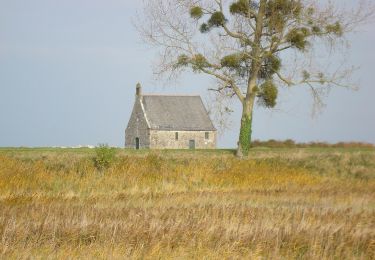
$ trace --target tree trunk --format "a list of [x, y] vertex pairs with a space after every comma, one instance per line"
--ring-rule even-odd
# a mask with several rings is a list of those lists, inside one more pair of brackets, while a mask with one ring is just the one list
[[261, 66], [262, 55], [261, 54], [261, 39], [262, 35], [263, 27], [264, 16], [266, 8], [266, 0], [261, 0], [259, 4], [259, 9], [258, 14], [256, 18], [256, 26], [254, 40], [255, 45], [253, 47], [251, 54], [253, 58], [251, 64], [251, 68], [249, 72], [249, 77], [248, 82], [247, 93], [245, 98], [242, 102], [243, 104], [243, 108], [241, 120], [241, 126], [240, 131], [237, 151], [236, 155], [240, 158], [247, 157], [250, 147], [251, 142], [252, 126], [252, 119], [253, 109], [256, 93], [257, 79]]
[[252, 97], [250, 100], [245, 100], [243, 106], [241, 121], [240, 131], [236, 156], [240, 158], [247, 157], [250, 147], [251, 142], [252, 126], [252, 114], [253, 110], [254, 100]]

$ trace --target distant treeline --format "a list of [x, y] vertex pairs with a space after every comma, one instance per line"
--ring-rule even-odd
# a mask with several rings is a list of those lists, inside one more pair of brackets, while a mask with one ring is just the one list
[[318, 142], [299, 143], [291, 139], [283, 140], [277, 140], [271, 139], [267, 141], [255, 140], [252, 143], [252, 147], [258, 147], [281, 148], [305, 148], [320, 147], [343, 148], [375, 148], [374, 144], [359, 142], [340, 142], [336, 143]]

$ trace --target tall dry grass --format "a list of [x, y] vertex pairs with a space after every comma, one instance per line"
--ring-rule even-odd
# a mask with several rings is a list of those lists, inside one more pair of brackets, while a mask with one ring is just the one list
[[371, 150], [307, 150], [301, 149], [279, 150], [259, 150], [252, 151], [250, 160], [236, 160], [230, 153], [212, 152], [144, 152], [136, 154], [121, 150], [116, 160], [106, 171], [98, 171], [93, 163], [92, 154], [84, 152], [38, 151], [26, 151], [9, 150], [0, 152], [0, 258], [140, 258], [194, 258], [198, 259], [245, 258], [352, 259], [375, 259], [375, 152]]

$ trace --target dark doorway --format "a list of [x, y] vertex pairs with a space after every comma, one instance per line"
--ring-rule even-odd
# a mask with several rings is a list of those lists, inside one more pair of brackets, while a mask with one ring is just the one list
[[138, 137], [135, 139], [136, 143], [136, 149], [138, 150], [140, 147], [140, 141]]
[[189, 149], [195, 149], [195, 140], [189, 140]]

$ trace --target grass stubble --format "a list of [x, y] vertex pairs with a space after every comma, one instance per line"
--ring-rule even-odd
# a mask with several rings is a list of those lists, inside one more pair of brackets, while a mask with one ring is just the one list
[[0, 149], [0, 258], [35, 259], [53, 258], [70, 259], [104, 258], [167, 259], [220, 259], [224, 258], [279, 259], [375, 259], [375, 151], [371, 149], [294, 149], [253, 149], [248, 160], [238, 160], [228, 151], [198, 151], [194, 152], [176, 151], [147, 151], [136, 153], [124, 150], [119, 151], [115, 162], [106, 171], [99, 171], [95, 168], [90, 151], [49, 149], [45, 150]]

